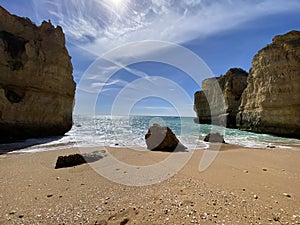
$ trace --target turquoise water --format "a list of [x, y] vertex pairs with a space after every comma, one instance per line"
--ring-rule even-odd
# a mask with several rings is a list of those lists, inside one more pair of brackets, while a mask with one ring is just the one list
[[296, 139], [283, 138], [264, 134], [258, 134], [215, 126], [199, 124], [194, 124], [194, 118], [190, 117], [176, 117], [154, 116], [132, 116], [128, 117], [124, 116], [74, 116], [74, 127], [65, 136], [45, 139], [29, 139], [22, 143], [15, 143], [8, 145], [0, 145], [0, 149], [4, 150], [12, 146], [17, 146], [20, 151], [27, 152], [44, 151], [72, 147], [112, 146], [126, 147], [135, 146], [146, 147], [144, 136], [147, 132], [148, 128], [154, 123], [170, 127], [184, 145], [190, 149], [197, 148], [207, 148], [208, 144], [202, 141], [205, 135], [211, 132], [219, 132], [224, 135], [225, 141], [230, 144], [234, 144], [254, 148], [264, 148], [269, 145], [288, 148], [291, 145], [300, 145], [300, 140]]

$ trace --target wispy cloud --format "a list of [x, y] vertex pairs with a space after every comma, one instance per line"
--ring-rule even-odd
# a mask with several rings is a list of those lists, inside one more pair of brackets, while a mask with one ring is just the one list
[[91, 0], [87, 1], [75, 0], [34, 0], [37, 14], [42, 15], [63, 26], [69, 40], [96, 55], [100, 55], [106, 51], [122, 44], [135, 41], [146, 40], [161, 40], [181, 43], [199, 37], [205, 37], [224, 30], [239, 28], [244, 23], [263, 16], [293, 10], [300, 10], [300, 2], [296, 0], [263, 0], [259, 1], [247, 0], [238, 0], [234, 1], [228, 0], [180, 0], [125, 0], [118, 6], [112, 4], [110, 0]]

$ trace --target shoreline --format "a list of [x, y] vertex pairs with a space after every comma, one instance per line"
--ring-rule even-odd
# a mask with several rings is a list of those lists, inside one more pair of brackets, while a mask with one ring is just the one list
[[[223, 144], [214, 161], [206, 170], [199, 172], [199, 163], [206, 151], [197, 150], [193, 151], [190, 158], [181, 168], [169, 177], [153, 184], [144, 186], [129, 186], [115, 182], [100, 174], [107, 168], [122, 179], [126, 176], [134, 177], [131, 171], [121, 167], [111, 169], [111, 165], [104, 165], [104, 158], [96, 162], [73, 167], [54, 170], [55, 163], [58, 156], [85, 151], [100, 150], [104, 147], [86, 148], [80, 150], [76, 148], [27, 154], [6, 154], [0, 156], [0, 224], [56, 224], [60, 223], [71, 224], [198, 224], [249, 224], [253, 223], [272, 224], [300, 223], [300, 166], [298, 162], [300, 155], [299, 146], [292, 149], [249, 149], [237, 146]], [[130, 165], [136, 170], [149, 166], [163, 163], [166, 158], [175, 155], [180, 159], [189, 152], [182, 152], [176, 153], [154, 152], [145, 149], [135, 150], [124, 148], [119, 148], [106, 147], [105, 149], [112, 156], [125, 164]], [[151, 179], [152, 174], [144, 174], [147, 179]], [[97, 172], [98, 163], [102, 170]]]
[[[0, 155], [5, 154], [33, 153], [52, 151], [57, 151], [66, 149], [83, 148], [81, 149], [90, 148], [95, 148], [100, 147], [107, 148], [105, 147], [112, 148], [145, 148], [146, 150], [146, 146], [136, 145], [130, 145], [128, 146], [116, 144], [108, 145], [99, 145], [95, 144], [85, 145], [80, 146], [80, 144], [77, 145], [75, 141], [72, 141], [68, 143], [56, 143], [50, 144], [56, 141], [57, 137], [52, 138], [30, 139], [12, 143], [0, 144]], [[281, 142], [273, 143], [257, 143], [253, 142], [253, 144], [247, 146], [239, 144], [226, 142], [226, 145], [235, 147], [234, 146], [247, 149], [289, 149], [300, 148], [300, 144], [292, 143]], [[187, 151], [202, 150], [209, 149], [213, 143], [205, 142], [201, 140], [204, 143], [192, 144], [187, 144], [188, 148]], [[43, 140], [46, 139], [53, 139], [47, 142]], [[33, 143], [32, 140], [36, 140], [36, 143]], [[189, 146], [193, 146], [192, 148]], [[202, 146], [207, 145], [204, 147]]]

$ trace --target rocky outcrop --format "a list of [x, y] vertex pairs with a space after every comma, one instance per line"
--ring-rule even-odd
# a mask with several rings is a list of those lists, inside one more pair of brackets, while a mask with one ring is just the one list
[[211, 124], [212, 123], [216, 125], [223, 125], [227, 127], [236, 128], [236, 115], [237, 115], [241, 100], [241, 96], [243, 92], [247, 85], [247, 72], [241, 69], [237, 68], [232, 68], [224, 75], [217, 78], [211, 78], [207, 79], [202, 82], [202, 91], [195, 92], [194, 99], [194, 110], [196, 111], [199, 123]]
[[292, 31], [284, 35], [279, 35], [274, 38], [272, 43], [268, 45], [257, 53], [254, 57], [252, 63], [252, 68], [249, 74], [248, 81], [248, 85], [242, 96], [240, 111], [237, 116], [237, 123], [239, 128], [245, 130], [263, 133], [269, 133], [284, 136], [300, 137], [300, 132], [300, 31]]
[[72, 115], [75, 90], [75, 83], [72, 76], [72, 67], [70, 57], [65, 46], [65, 38], [61, 27], [55, 27], [49, 22], [44, 22], [38, 27], [32, 23], [29, 19], [21, 18], [10, 14], [0, 6], [0, 69], [1, 73], [0, 78], [0, 140], [5, 141], [22, 138], [62, 135], [70, 129], [72, 125]]
[[155, 151], [164, 151], [168, 152], [179, 151], [183, 151], [188, 148], [186, 147], [182, 144], [180, 142], [176, 136], [169, 127], [163, 126], [158, 125], [160, 124], [153, 124], [148, 130], [147, 134], [145, 136], [147, 147], [149, 149]]

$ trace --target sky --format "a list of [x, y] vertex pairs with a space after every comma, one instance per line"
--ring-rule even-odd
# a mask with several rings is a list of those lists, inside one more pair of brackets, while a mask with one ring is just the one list
[[201, 83], [203, 79], [224, 74], [229, 68], [237, 67], [249, 71], [253, 56], [262, 48], [271, 42], [275, 35], [286, 33], [291, 30], [300, 30], [300, 0], [143, 0], [13, 0], [0, 0], [0, 5], [10, 12], [19, 16], [30, 18], [35, 24], [40, 25], [43, 20], [50, 20], [55, 26], [60, 25], [66, 34], [66, 46], [72, 58], [74, 80], [77, 84], [74, 114], [148, 115], [196, 116], [193, 110], [193, 97], [195, 92], [201, 89]]

